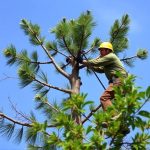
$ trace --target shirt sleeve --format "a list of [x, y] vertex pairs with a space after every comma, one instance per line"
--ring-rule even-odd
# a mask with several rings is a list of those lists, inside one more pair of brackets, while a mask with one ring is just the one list
[[100, 73], [104, 73], [104, 67], [92, 67], [93, 71]]
[[95, 59], [92, 59], [87, 62], [87, 65], [95, 66], [99, 67], [103, 67], [108, 65], [112, 63], [113, 59], [114, 60], [112, 55], [109, 54], [107, 55], [106, 56]]

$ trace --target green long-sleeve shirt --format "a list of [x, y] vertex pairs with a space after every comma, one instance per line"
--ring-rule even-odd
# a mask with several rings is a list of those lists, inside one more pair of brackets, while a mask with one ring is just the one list
[[116, 72], [117, 71], [119, 71], [122, 75], [126, 76], [127, 74], [127, 73], [124, 68], [122, 63], [118, 57], [113, 53], [110, 53], [106, 55], [105, 56], [94, 59], [89, 60], [84, 62], [84, 63], [87, 67], [91, 68], [95, 71], [101, 73], [105, 73], [105, 74], [108, 79], [108, 80], [112, 80], [112, 78]]

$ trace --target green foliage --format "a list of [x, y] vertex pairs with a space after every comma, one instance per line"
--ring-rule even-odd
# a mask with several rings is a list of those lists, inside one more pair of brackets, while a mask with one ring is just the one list
[[90, 50], [91, 54], [94, 54], [98, 52], [97, 50], [101, 43], [101, 40], [99, 38], [95, 38], [91, 45], [91, 52]]
[[88, 39], [92, 33], [92, 30], [95, 25], [94, 21], [93, 23], [93, 18], [90, 12], [88, 10], [87, 13], [82, 13], [79, 17], [78, 19], [74, 20], [67, 21], [65, 18], [53, 29], [52, 28], [52, 33], [56, 34], [55, 35], [60, 48], [63, 50], [67, 51], [67, 54], [69, 51], [69, 54], [73, 55], [77, 55], [78, 52], [86, 48], [87, 48], [88, 44]]
[[53, 42], [48, 41], [50, 42], [46, 42], [45, 46], [47, 50], [52, 52], [54, 52], [50, 54], [53, 56], [54, 56], [58, 53], [57, 42], [53, 41]]
[[10, 46], [6, 49], [4, 50], [4, 54], [8, 59], [7, 64], [13, 65], [11, 64], [17, 64], [19, 66], [18, 73], [18, 74], [20, 78], [20, 86], [23, 87], [27, 86], [29, 84], [33, 81], [35, 77], [35, 73], [39, 70], [39, 64], [37, 63], [38, 59], [38, 55], [37, 52], [34, 51], [31, 55], [31, 57], [30, 59], [26, 50], [21, 51], [19, 54], [17, 53], [15, 47], [12, 45]]
[[146, 95], [149, 99], [150, 97], [150, 85], [146, 90]]
[[[41, 72], [39, 57], [37, 51], [35, 51], [29, 55], [26, 49], [19, 52], [17, 52], [15, 46], [11, 45], [4, 50], [4, 54], [7, 59], [7, 64], [11, 65], [15, 64], [19, 67], [18, 72], [21, 87], [24, 87], [32, 83], [34, 91], [36, 92], [35, 101], [37, 110], [41, 110], [46, 115], [46, 119], [40, 122], [37, 120], [35, 114], [31, 113], [30, 117], [26, 118], [29, 123], [25, 124], [26, 130], [24, 131], [25, 125], [8, 118], [5, 118], [1, 112], [0, 116], [0, 133], [9, 139], [14, 136], [16, 142], [20, 143], [24, 136], [28, 144], [28, 150], [50, 150], [60, 149], [69, 150], [67, 149], [76, 150], [91, 150], [108, 149], [113, 150], [118, 149], [122, 149], [122, 147], [127, 146], [131, 149], [146, 149], [150, 141], [150, 137], [147, 131], [150, 129], [150, 114], [147, 110], [143, 110], [143, 106], [149, 102], [150, 98], [150, 86], [144, 91], [138, 91], [141, 89], [134, 85], [135, 76], [130, 75], [125, 79], [120, 76], [121, 80], [121, 85], [114, 88], [115, 93], [115, 97], [113, 101], [113, 105], [105, 112], [101, 110], [92, 113], [93, 107], [93, 101], [86, 101], [87, 94], [69, 94], [70, 97], [64, 100], [60, 105], [56, 104], [51, 104], [47, 93], [54, 86], [48, 85], [48, 75], [42, 71]], [[89, 47], [91, 48], [86, 53], [90, 52], [94, 54], [101, 42], [100, 38], [95, 38], [91, 44], [89, 42], [89, 38], [95, 25], [96, 25], [90, 12], [88, 10], [86, 13], [82, 13], [77, 19], [73, 20], [62, 19], [52, 31], [56, 38], [56, 40], [52, 42], [51, 41], [45, 42], [45, 39], [41, 35], [40, 27], [36, 24], [34, 24], [24, 19], [21, 22], [21, 27], [28, 36], [31, 43], [35, 46], [41, 46], [50, 60], [52, 65], [56, 68], [58, 72], [64, 75], [64, 68], [56, 64], [54, 57], [61, 51], [73, 56], [73, 60], [80, 55], [81, 50], [85, 50]], [[120, 19], [115, 21], [110, 31], [110, 41], [113, 45], [116, 54], [123, 51], [128, 48], [128, 44], [127, 33], [128, 33], [130, 20], [127, 14]], [[74, 74], [68, 75], [70, 86], [72, 88], [68, 88], [71, 92], [73, 85], [70, 79], [72, 75], [78, 80], [79, 63], [75, 63], [75, 67], [71, 64], [71, 70]], [[143, 59], [147, 58], [148, 52], [144, 49], [140, 49], [137, 53], [136, 57]], [[128, 135], [131, 130], [135, 132], [132, 136], [131, 141], [126, 141]], [[88, 110], [92, 117], [87, 119], [86, 125], [83, 124], [84, 117], [88, 116]], [[74, 116], [76, 116], [81, 119], [80, 123], [76, 123]], [[107, 123], [108, 127], [104, 128], [102, 123]], [[16, 124], [21, 125], [21, 128], [16, 129]], [[63, 91], [60, 87], [53, 88]], [[118, 116], [118, 118], [113, 121], [114, 116]], [[8, 124], [4, 121], [8, 119]], [[92, 70], [88, 70], [90, 74]], [[62, 64], [64, 66], [66, 62]]]
[[138, 113], [141, 117], [142, 116], [148, 118], [150, 118], [150, 112], [142, 110]]
[[[135, 79], [134, 75], [122, 80], [122, 84], [118, 87], [114, 87], [115, 93], [115, 99], [112, 106], [107, 109], [106, 113], [100, 110], [93, 114], [93, 118], [90, 123], [86, 126], [80, 124], [76, 124], [70, 113], [73, 107], [77, 115], [82, 115], [85, 111], [85, 107], [89, 106], [93, 102], [85, 100], [87, 95], [83, 94], [77, 94], [73, 95], [62, 103], [62, 109], [54, 108], [47, 105], [47, 101], [46, 97], [42, 97], [38, 94], [36, 98], [37, 103], [42, 104], [39, 109], [45, 109], [50, 116], [47, 120], [40, 124], [36, 119], [34, 114], [32, 112], [30, 119], [32, 122], [32, 126], [27, 129], [25, 138], [29, 145], [29, 149], [49, 149], [53, 147], [56, 148], [69, 149], [84, 149], [88, 150], [103, 149], [120, 149], [124, 146], [127, 146], [131, 149], [146, 149], [150, 141], [150, 136], [147, 132], [150, 128], [149, 112], [145, 110], [141, 110], [144, 105], [149, 102], [150, 96], [149, 98], [150, 92], [149, 87], [144, 91], [139, 91], [139, 88], [135, 86], [133, 82]], [[7, 126], [1, 126], [0, 129], [1, 133], [5, 133], [6, 137], [11, 137], [14, 129], [14, 125], [9, 125]], [[127, 141], [126, 138], [129, 132], [129, 129], [135, 131], [139, 131], [135, 134], [131, 135], [133, 140]], [[23, 128], [21, 128], [17, 136], [18, 139], [22, 139], [23, 133]], [[108, 127], [104, 129], [102, 125], [104, 121], [108, 123]], [[116, 120], [112, 120], [113, 117], [119, 114], [119, 116]], [[55, 130], [48, 129], [52, 126], [55, 126]], [[143, 132], [138, 132], [141, 130]]]
[[35, 98], [36, 106], [37, 111], [38, 110], [42, 110], [42, 111], [46, 116], [48, 119], [46, 120], [51, 120], [51, 118], [53, 115], [54, 114], [55, 114], [61, 111], [61, 107], [59, 106], [55, 103], [53, 105], [48, 102], [48, 97], [38, 94], [37, 93]]
[[23, 50], [19, 53], [17, 53], [15, 46], [11, 45], [9, 46], [4, 50], [4, 54], [7, 59], [8, 59], [7, 62], [8, 65], [12, 65], [14, 64], [19, 65], [23, 65], [24, 63], [29, 65], [33, 67], [34, 69], [34, 70], [38, 71], [39, 67], [38, 60], [38, 56], [37, 51], [33, 51], [31, 54], [31, 56], [29, 56], [27, 50]]
[[148, 56], [148, 51], [145, 49], [139, 49], [137, 53], [137, 57], [141, 59], [146, 59]]
[[4, 50], [4, 54], [7, 59], [8, 59], [7, 64], [10, 65], [14, 64], [16, 60], [16, 48], [12, 45], [9, 46], [9, 47]]
[[23, 125], [21, 128], [16, 130], [17, 135], [16, 133], [15, 138], [15, 142], [17, 143], [21, 143], [21, 142], [23, 138], [24, 133], [23, 135], [24, 131]]
[[25, 34], [29, 36], [29, 39], [32, 44], [36, 46], [41, 45], [44, 43], [45, 38], [43, 37], [41, 37], [40, 28], [37, 24], [33, 24], [30, 22], [24, 19], [22, 19], [20, 25], [22, 29], [23, 29]]
[[141, 149], [146, 150], [147, 149], [147, 145], [149, 145], [150, 143], [150, 135], [145, 133], [137, 133], [133, 139], [132, 149], [138, 150]]
[[98, 48], [100, 46], [101, 42], [102, 41], [98, 38], [95, 38], [92, 44], [91, 43], [91, 48]]
[[29, 144], [28, 146], [28, 150], [56, 150], [56, 147], [54, 146], [44, 145], [40, 147], [41, 146], [37, 146]]
[[27, 86], [28, 85], [33, 81], [34, 81], [35, 75], [34, 68], [33, 68], [27, 64], [23, 64], [22, 67], [21, 65], [18, 71], [18, 74], [20, 78], [20, 86], [23, 87]]
[[[39, 93], [42, 98], [44, 96], [49, 92], [50, 88], [48, 88], [44, 85], [38, 82], [35, 82], [33, 85], [33, 87], [34, 91]], [[40, 72], [38, 76], [38, 77], [40, 80], [41, 81], [45, 83], [46, 85], [48, 83], [48, 79], [46, 74], [44, 72]]]
[[12, 136], [15, 128], [15, 124], [9, 123], [2, 123], [4, 124], [0, 124], [0, 132], [2, 135], [7, 137], [8, 139], [9, 140]]
[[23, 125], [20, 129], [16, 129], [16, 124], [15, 123], [7, 122], [3, 119], [1, 120], [0, 118], [0, 134], [3, 136], [7, 137], [7, 138], [9, 141], [12, 137], [14, 140], [14, 142], [19, 143], [22, 141], [24, 130], [23, 129]]
[[114, 50], [116, 54], [123, 51], [123, 50], [128, 48], [128, 41], [127, 36], [126, 38], [129, 29], [129, 25], [130, 21], [128, 14], [126, 14], [123, 16], [122, 17], [120, 21], [118, 20], [116, 20], [111, 28], [110, 33], [110, 41], [113, 45]]
[[80, 115], [84, 112], [83, 109], [86, 105], [91, 104], [94, 102], [90, 101], [85, 102], [86, 96], [88, 95], [80, 94], [82, 95], [78, 94], [76, 95], [71, 95], [70, 99], [69, 99], [65, 101], [64, 102], [64, 110], [69, 110], [67, 109], [73, 108], [78, 115]]

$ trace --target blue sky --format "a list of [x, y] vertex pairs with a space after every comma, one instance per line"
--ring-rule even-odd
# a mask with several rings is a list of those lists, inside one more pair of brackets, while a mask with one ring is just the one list
[[[42, 30], [43, 36], [44, 34], [48, 40], [54, 38], [49, 34], [50, 29], [56, 25], [64, 16], [69, 19], [73, 18], [77, 18], [81, 13], [87, 10], [91, 10], [94, 16], [94, 18], [97, 24], [92, 36], [95, 37], [100, 37], [104, 41], [109, 40], [109, 31], [115, 19], [119, 19], [123, 15], [127, 13], [129, 14], [131, 21], [130, 30], [128, 35], [129, 41], [129, 48], [126, 52], [127, 56], [131, 56], [135, 55], [137, 49], [141, 48], [145, 48], [149, 50], [150, 46], [149, 44], [150, 34], [150, 18], [149, 14], [150, 6], [150, 2], [146, 0], [142, 2], [138, 0], [131, 1], [131, 0], [122, 1], [118, 0], [115, 1], [111, 0], [71, 0], [56, 0], [52, 1], [46, 0], [1, 0], [0, 9], [0, 92], [1, 90], [0, 99], [0, 110], [4, 111], [7, 115], [15, 117], [15, 114], [10, 105], [9, 99], [16, 104], [17, 108], [28, 114], [32, 110], [34, 110], [34, 104], [33, 99], [34, 95], [30, 87], [21, 90], [18, 86], [17, 74], [16, 76], [17, 71], [16, 67], [12, 67], [6, 66], [6, 60], [3, 55], [3, 50], [11, 43], [15, 45], [18, 50], [26, 49], [30, 51], [37, 49], [36, 47], [32, 47], [27, 38], [24, 34], [19, 25], [21, 19], [25, 18], [31, 21], [40, 25]], [[125, 67], [129, 72], [137, 75], [136, 84], [144, 89], [150, 85], [149, 75], [150, 58], [143, 61], [137, 59], [133, 68]], [[87, 93], [89, 98], [95, 100], [95, 103], [99, 103], [99, 96], [103, 90], [99, 84], [94, 76], [86, 77], [84, 73], [82, 77], [84, 85], [81, 90]], [[8, 143], [7, 139], [0, 137], [0, 150], [23, 150], [27, 148], [24, 142], [19, 145], [15, 144], [11, 139]], [[104, 76], [100, 74], [100, 77], [107, 87], [107, 82]], [[4, 75], [15, 77], [10, 79], [4, 80], [6, 76]], [[56, 75], [54, 82], [58, 79]], [[66, 83], [60, 83], [63, 85]], [[148, 104], [146, 107], [148, 108]]]

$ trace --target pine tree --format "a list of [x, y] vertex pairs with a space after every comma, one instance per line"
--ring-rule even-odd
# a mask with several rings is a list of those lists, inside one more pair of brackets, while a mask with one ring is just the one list
[[[134, 85], [135, 76], [131, 75], [126, 79], [122, 79], [123, 84], [119, 88], [115, 88], [115, 99], [112, 106], [105, 113], [100, 109], [101, 105], [100, 105], [95, 108], [93, 106], [93, 101], [87, 101], [87, 94], [80, 93], [81, 82], [80, 73], [81, 69], [85, 69], [77, 60], [83, 53], [86, 59], [90, 58], [91, 54], [95, 54], [98, 47], [101, 42], [100, 38], [95, 38], [91, 43], [89, 38], [92, 34], [93, 29], [96, 25], [91, 12], [87, 11], [86, 13], [82, 13], [77, 19], [73, 20], [62, 19], [51, 32], [55, 37], [55, 41], [47, 41], [44, 36], [41, 36], [40, 26], [22, 18], [20, 25], [24, 32], [29, 38], [29, 40], [33, 46], [39, 46], [43, 50], [45, 55], [48, 57], [48, 61], [41, 61], [38, 51], [31, 52], [31, 56], [27, 50], [19, 52], [16, 49], [12, 44], [4, 50], [4, 54], [7, 59], [7, 65], [17, 65], [18, 69], [18, 74], [20, 82], [20, 86], [23, 88], [28, 85], [32, 85], [33, 89], [36, 93], [35, 97], [36, 109], [41, 110], [46, 117], [45, 122], [39, 122], [33, 112], [30, 116], [26, 116], [22, 113], [17, 111], [26, 122], [19, 121], [7, 116], [2, 111], [0, 114], [0, 133], [7, 136], [9, 139], [15, 137], [15, 139], [18, 143], [23, 139], [28, 142], [28, 150], [53, 150], [58, 148], [74, 150], [80, 150], [85, 149], [89, 150], [112, 149], [122, 149], [125, 147], [131, 149], [146, 149], [150, 142], [150, 136], [148, 133], [150, 126], [150, 113], [142, 108], [150, 99], [150, 86], [144, 92]], [[129, 17], [126, 13], [121, 19], [115, 21], [110, 30], [110, 41], [113, 45], [116, 55], [128, 48], [128, 41], [127, 34], [129, 30], [129, 25], [130, 21]], [[69, 85], [66, 87], [56, 86], [49, 83], [48, 76], [49, 70], [45, 74], [42, 68], [43, 65], [54, 67], [62, 79], [64, 78], [67, 80]], [[48, 94], [51, 89], [68, 94], [62, 100], [61, 104], [56, 103], [51, 104]], [[132, 65], [135, 58], [145, 59], [147, 56], [147, 50], [143, 49], [139, 49], [136, 55], [132, 57], [122, 59], [123, 62], [129, 65]], [[121, 130], [124, 126], [130, 128], [133, 132], [136, 131], [135, 135], [131, 135], [130, 140], [126, 140], [125, 138], [128, 134], [122, 134]], [[120, 117], [115, 121], [111, 121], [112, 114], [117, 111], [120, 113]], [[109, 127], [105, 129], [101, 127], [104, 120], [110, 123]], [[86, 69], [87, 73], [92, 73], [91, 69]], [[87, 115], [87, 107], [89, 107], [90, 113]], [[62, 57], [58, 64], [56, 59]]]

